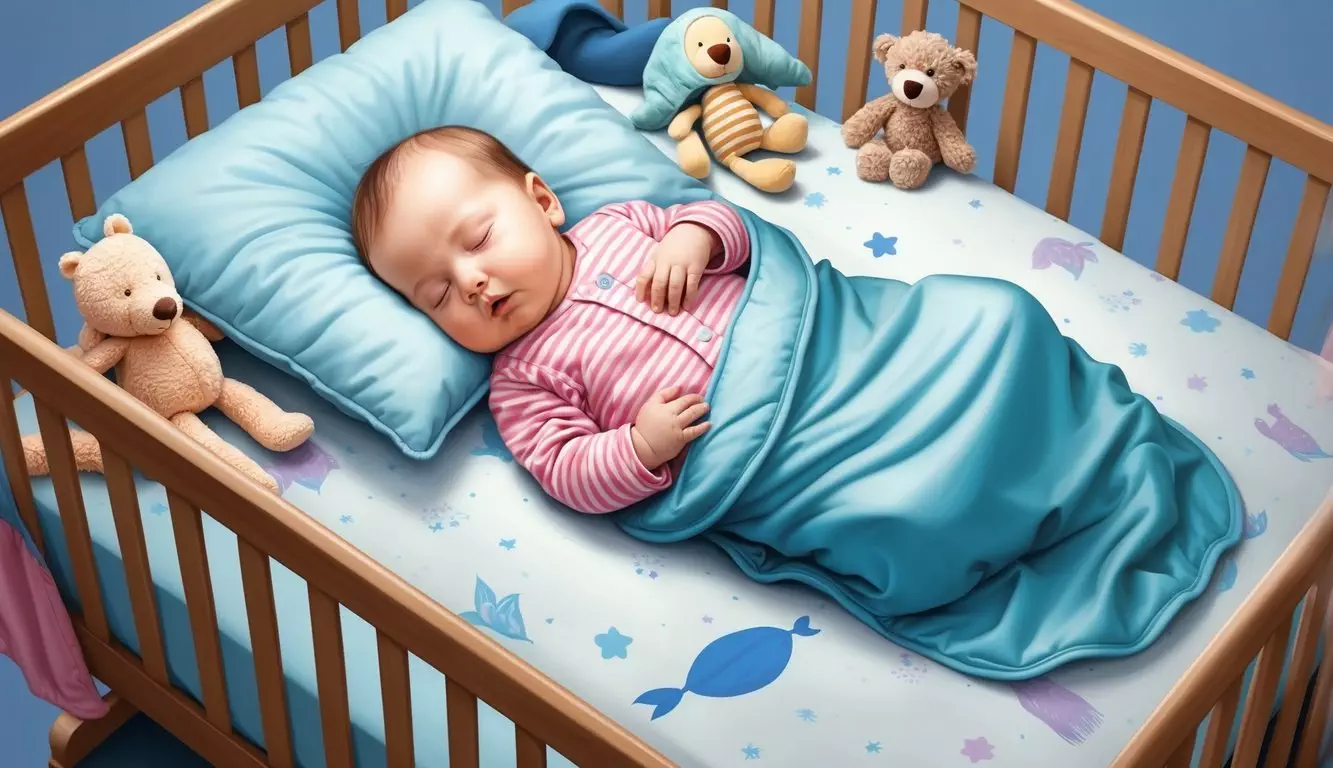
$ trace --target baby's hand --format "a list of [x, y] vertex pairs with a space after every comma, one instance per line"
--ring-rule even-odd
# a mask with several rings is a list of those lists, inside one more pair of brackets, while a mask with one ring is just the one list
[[706, 432], [712, 425], [708, 422], [694, 425], [710, 408], [701, 395], [693, 394], [679, 396], [680, 386], [673, 386], [656, 393], [640, 408], [631, 431], [634, 449], [641, 463], [651, 471], [676, 458], [688, 444]]
[[717, 236], [708, 228], [688, 222], [683, 222], [672, 227], [653, 250], [643, 267], [636, 283], [636, 294], [639, 301], [644, 302], [650, 298], [653, 311], [661, 313], [665, 307], [673, 317], [682, 307], [691, 308], [698, 291], [699, 284], [712, 253], [721, 245]]

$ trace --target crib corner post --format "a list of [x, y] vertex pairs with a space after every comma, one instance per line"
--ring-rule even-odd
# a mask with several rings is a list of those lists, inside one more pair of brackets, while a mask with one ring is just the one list
[[64, 712], [57, 717], [50, 729], [49, 740], [51, 753], [47, 768], [73, 768], [99, 746], [113, 733], [126, 723], [138, 710], [126, 700], [113, 693], [109, 693], [103, 698], [110, 709], [105, 716], [96, 720], [83, 720]]

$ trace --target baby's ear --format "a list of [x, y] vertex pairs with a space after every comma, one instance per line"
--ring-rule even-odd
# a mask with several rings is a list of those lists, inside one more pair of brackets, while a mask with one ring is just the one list
[[67, 279], [72, 279], [83, 254], [77, 251], [71, 251], [63, 255], [59, 260], [58, 264], [61, 275]]
[[553, 227], [558, 228], [565, 223], [565, 213], [562, 205], [552, 189], [536, 173], [530, 172], [525, 176], [525, 186], [529, 195], [542, 209]]
[[128, 219], [123, 215], [118, 213], [109, 215], [104, 222], [104, 236], [110, 236], [114, 234], [132, 234], [132, 227]]
[[875, 38], [872, 49], [875, 60], [881, 63], [885, 61], [890, 50], [900, 39], [892, 34], [882, 34]]

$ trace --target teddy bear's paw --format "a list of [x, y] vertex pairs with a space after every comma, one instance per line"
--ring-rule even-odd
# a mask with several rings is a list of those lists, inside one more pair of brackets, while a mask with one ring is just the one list
[[308, 415], [300, 413], [286, 413], [267, 430], [264, 441], [268, 449], [280, 452], [289, 451], [303, 444], [312, 435], [314, 428], [313, 420]]
[[949, 159], [953, 161], [947, 163], [949, 167], [958, 172], [964, 174], [969, 174], [975, 169], [976, 159], [975, 149], [970, 146], [965, 146], [957, 150]]
[[808, 136], [808, 120], [802, 115], [790, 112], [783, 115], [773, 122], [764, 132], [761, 145], [762, 149], [783, 153], [793, 153], [801, 151], [806, 145]]
[[894, 154], [890, 162], [889, 175], [890, 180], [898, 187], [904, 189], [914, 189], [920, 187], [925, 181], [933, 164], [929, 157], [919, 150], [911, 149], [904, 149]]
[[32, 477], [49, 475], [49, 465], [43, 443], [40, 435], [27, 435], [22, 438], [22, 442], [27, 473]]
[[880, 142], [874, 142], [863, 146], [858, 151], [856, 161], [857, 174], [862, 180], [874, 182], [881, 182], [889, 179], [892, 154], [886, 145]]

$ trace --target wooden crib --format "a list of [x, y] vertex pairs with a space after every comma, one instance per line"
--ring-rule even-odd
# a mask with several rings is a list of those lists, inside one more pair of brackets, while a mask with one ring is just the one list
[[[585, 766], [670, 765], [660, 754], [284, 500], [267, 493], [55, 344], [55, 330], [25, 190], [27, 177], [59, 158], [73, 218], [91, 215], [96, 207], [84, 143], [119, 123], [132, 179], [154, 163], [145, 106], [174, 89], [179, 91], [188, 137], [209, 129], [202, 73], [231, 57], [241, 108], [261, 99], [255, 42], [284, 26], [292, 76], [313, 64], [309, 16], [317, 0], [216, 0], [0, 123], [0, 203], [28, 323], [0, 311], [0, 381], [16, 381], [31, 392], [50, 456], [51, 472], [82, 610], [71, 616], [93, 674], [111, 687], [112, 714], [93, 723], [62, 715], [51, 730], [52, 766], [70, 766], [135, 711], [142, 711], [217, 766], [292, 766], [293, 760], [270, 574], [272, 557], [308, 582], [323, 738], [330, 765], [351, 766], [352, 752], [339, 608], [345, 606], [376, 628], [389, 766], [414, 765], [407, 654], [414, 654], [446, 676], [450, 764], [464, 768], [478, 763], [477, 700], [481, 699], [515, 723], [519, 767], [544, 766], [547, 745]], [[1037, 42], [1071, 54], [1046, 202], [1050, 214], [1068, 219], [1094, 71], [1128, 84], [1099, 237], [1111, 248], [1122, 248], [1150, 105], [1156, 99], [1187, 113], [1155, 269], [1177, 280], [1210, 135], [1218, 130], [1247, 144], [1212, 290], [1213, 301], [1232, 308], [1270, 164], [1275, 156], [1308, 174], [1267, 327], [1278, 338], [1289, 336], [1333, 178], [1333, 128], [1065, 0], [960, 0], [955, 44], [976, 51], [984, 16], [1013, 29], [994, 169], [994, 183], [1011, 192], [1016, 182]], [[1198, 725], [1212, 712], [1199, 765], [1222, 765], [1236, 708], [1245, 706], [1232, 766], [1255, 766], [1271, 721], [1265, 703], [1274, 699], [1292, 633], [1292, 663], [1267, 750], [1267, 765], [1312, 768], [1333, 697], [1333, 644], [1326, 645], [1300, 739], [1297, 728], [1333, 586], [1333, 495], [1122, 751], [1115, 766], [1190, 766]], [[201, 508], [236, 534], [257, 674], [266, 752], [233, 732], [201, 524]], [[131, 466], [166, 486], [203, 692], [199, 703], [169, 682]], [[143, 652], [134, 655], [112, 637], [98, 591], [92, 545], [65, 420], [71, 418], [102, 441], [107, 482]], [[865, 102], [874, 33], [917, 30], [925, 25], [928, 0], [905, 0], [903, 19], [876, 19], [875, 0], [853, 0], [850, 29], [822, 31], [822, 0], [800, 0], [799, 54], [816, 76], [795, 100], [813, 109], [821, 45], [847, 46], [843, 118]], [[31, 531], [41, 536], [11, 399], [0, 397], [0, 441], [17, 507]], [[361, 36], [357, 0], [334, 0], [343, 50]], [[758, 0], [753, 24], [771, 36], [778, 2]], [[961, 125], [969, 117], [967, 89], [950, 98], [949, 109]], [[1246, 667], [1259, 657], [1246, 702], [1239, 702]], [[669, 0], [648, 0], [649, 17], [669, 15]], [[388, 20], [405, 12], [408, 0], [386, 0]], [[608, 10], [623, 15], [623, 0], [602, 0]], [[523, 3], [504, 0], [505, 12]]]

